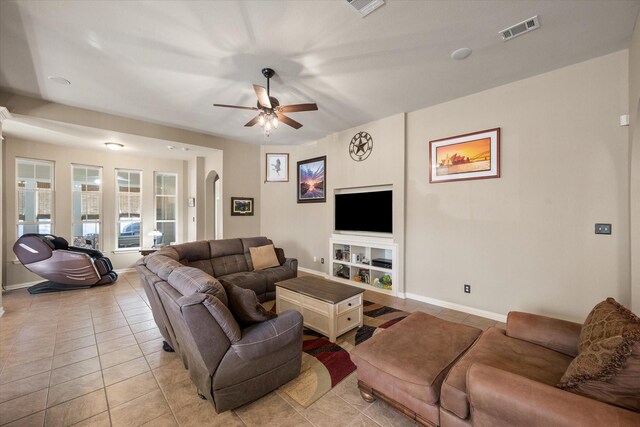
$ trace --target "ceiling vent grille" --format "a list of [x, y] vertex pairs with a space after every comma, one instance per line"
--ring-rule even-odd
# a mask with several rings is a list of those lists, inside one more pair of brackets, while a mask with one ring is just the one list
[[371, 13], [378, 8], [384, 4], [384, 0], [346, 0], [353, 9], [357, 12], [363, 17], [364, 17]]
[[499, 32], [499, 35], [502, 37], [503, 41], [507, 41], [521, 35], [539, 28], [540, 26], [538, 15], [533, 17], [519, 23], [506, 29]]

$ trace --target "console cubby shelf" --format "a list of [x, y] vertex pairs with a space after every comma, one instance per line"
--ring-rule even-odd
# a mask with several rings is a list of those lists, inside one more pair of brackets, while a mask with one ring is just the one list
[[[361, 236], [334, 235], [330, 239], [330, 271], [331, 279], [361, 288], [392, 295], [398, 295], [398, 259], [398, 246], [389, 238], [384, 238]], [[385, 260], [386, 263], [390, 263], [390, 268], [372, 264], [374, 260]]]

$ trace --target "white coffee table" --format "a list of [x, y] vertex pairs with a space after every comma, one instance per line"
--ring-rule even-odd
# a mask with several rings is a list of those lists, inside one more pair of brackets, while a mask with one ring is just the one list
[[297, 310], [303, 315], [304, 326], [327, 336], [331, 342], [335, 342], [337, 337], [352, 329], [363, 326], [363, 289], [319, 278], [304, 276], [276, 283], [276, 309], [278, 313], [288, 310]]

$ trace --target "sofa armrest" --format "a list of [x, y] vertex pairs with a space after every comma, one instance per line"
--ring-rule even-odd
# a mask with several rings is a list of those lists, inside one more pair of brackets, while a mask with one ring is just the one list
[[247, 328], [242, 331], [242, 338], [238, 341], [234, 343], [231, 347], [241, 359], [246, 361], [263, 357], [278, 350], [294, 341], [299, 340], [300, 352], [302, 348], [302, 337], [303, 319], [301, 314], [296, 311], [290, 310], [282, 313], [277, 317], [267, 321], [262, 322]]
[[286, 258], [284, 263], [282, 265], [295, 272], [297, 277], [298, 264], [298, 260], [295, 258]]
[[579, 337], [582, 325], [577, 323], [567, 321], [534, 314], [513, 311], [508, 314], [506, 335], [510, 337], [519, 339], [543, 346], [573, 357], [577, 356]]
[[467, 372], [467, 387], [474, 426], [555, 426], [559, 427], [588, 426], [640, 426], [640, 414], [569, 392], [496, 368], [480, 364], [473, 364]]

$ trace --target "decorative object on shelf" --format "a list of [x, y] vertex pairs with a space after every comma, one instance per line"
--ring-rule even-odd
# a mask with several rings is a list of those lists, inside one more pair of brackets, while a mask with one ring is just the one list
[[373, 140], [370, 134], [362, 131], [355, 134], [351, 141], [349, 145], [349, 153], [352, 159], [356, 161], [362, 161], [369, 157], [372, 151], [373, 147]]
[[298, 171], [297, 178], [297, 202], [300, 203], [326, 202], [326, 156], [323, 156], [302, 161], [297, 162], [297, 167]]
[[270, 68], [262, 68], [262, 74], [267, 80], [267, 88], [254, 84], [253, 88], [258, 99], [256, 107], [249, 107], [221, 104], [213, 104], [214, 106], [219, 107], [242, 109], [246, 110], [259, 111], [258, 115], [245, 124], [245, 127], [251, 127], [258, 123], [263, 129], [264, 134], [268, 137], [273, 129], [277, 128], [279, 121], [298, 130], [303, 125], [282, 113], [313, 111], [318, 110], [316, 103], [310, 103], [280, 106], [279, 101], [274, 97], [270, 97], [270, 79], [275, 75], [275, 71]]
[[266, 175], [265, 182], [289, 182], [289, 153], [266, 153]]
[[254, 216], [254, 198], [244, 197], [231, 197], [231, 216]]
[[430, 158], [429, 179], [430, 183], [490, 178], [498, 178], [500, 174], [499, 148], [500, 144], [500, 128], [496, 128], [437, 140], [430, 141]]
[[156, 248], [157, 246], [158, 237], [159, 239], [164, 234], [156, 229], [155, 229], [147, 234], [153, 238], [153, 244], [152, 248]]

